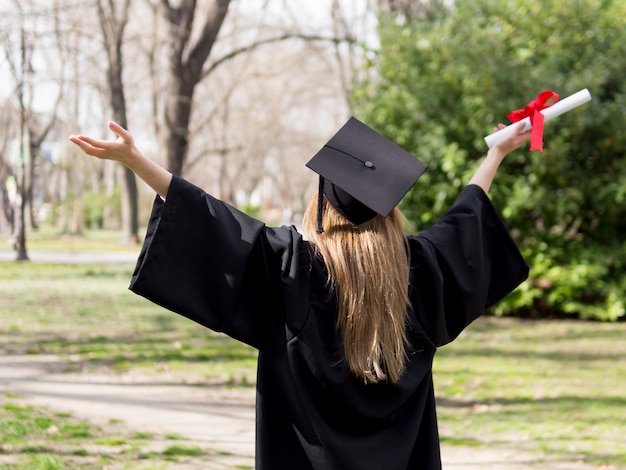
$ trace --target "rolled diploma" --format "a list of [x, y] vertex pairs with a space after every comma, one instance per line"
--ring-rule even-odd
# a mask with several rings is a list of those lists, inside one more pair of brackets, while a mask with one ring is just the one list
[[[565, 113], [591, 100], [591, 95], [587, 89], [583, 89], [571, 95], [540, 111], [544, 116], [544, 123], [553, 118]], [[519, 121], [488, 135], [484, 139], [490, 149], [499, 140], [512, 134], [516, 127], [521, 122], [525, 124], [523, 130], [526, 131], [531, 128], [530, 117], [527, 117]]]

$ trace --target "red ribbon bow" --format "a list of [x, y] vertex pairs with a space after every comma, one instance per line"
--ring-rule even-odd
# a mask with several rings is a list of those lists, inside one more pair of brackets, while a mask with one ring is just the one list
[[[531, 136], [530, 150], [543, 150], [543, 140], [544, 116], [540, 111], [551, 106], [558, 101], [559, 95], [553, 92], [548, 90], [539, 94], [536, 99], [527, 104], [524, 108], [510, 112], [508, 115], [509, 120], [513, 123], [517, 122], [529, 116], [532, 127]], [[553, 101], [548, 104], [551, 99]]]

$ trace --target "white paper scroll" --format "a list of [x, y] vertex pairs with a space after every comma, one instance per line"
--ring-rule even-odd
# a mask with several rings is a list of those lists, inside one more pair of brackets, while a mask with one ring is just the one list
[[[591, 100], [591, 95], [587, 89], [583, 89], [576, 93], [556, 102], [556, 103], [540, 111], [544, 117], [544, 122], [546, 122], [553, 118], [565, 113]], [[525, 131], [531, 128], [530, 117], [527, 117], [522, 120], [512, 124], [489, 135], [484, 138], [487, 145], [490, 148], [498, 141], [503, 138], [509, 136], [520, 122], [523, 122]]]

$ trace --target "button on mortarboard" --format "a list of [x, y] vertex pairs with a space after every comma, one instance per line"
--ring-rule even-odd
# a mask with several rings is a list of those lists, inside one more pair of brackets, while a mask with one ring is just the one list
[[[377, 213], [386, 217], [400, 201], [426, 169], [425, 164], [397, 145], [352, 116], [340, 129], [306, 165], [326, 180], [323, 186], [325, 194], [333, 206], [354, 223], [358, 224], [370, 219]], [[363, 221], [364, 210], [359, 209], [351, 211], [350, 206], [358, 202], [374, 212]], [[356, 201], [352, 202], [339, 191], [333, 190], [334, 185]], [[355, 219], [351, 218], [351, 212], [359, 215]]]

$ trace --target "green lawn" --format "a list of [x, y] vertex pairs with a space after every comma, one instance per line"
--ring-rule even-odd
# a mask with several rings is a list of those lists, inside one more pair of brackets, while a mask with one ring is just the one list
[[162, 369], [192, 380], [247, 385], [255, 380], [256, 351], [231, 340], [223, 335], [214, 333], [178, 315], [171, 314], [127, 290], [132, 268], [113, 265], [86, 265], [19, 263], [0, 263], [0, 349], [6, 354], [56, 354], [67, 359], [68, 369], [75, 371], [140, 369], [142, 373], [156, 374]]
[[439, 350], [435, 363], [435, 377], [443, 442], [470, 442], [476, 446], [489, 446], [504, 443], [535, 452], [541, 451], [548, 461], [589, 462], [599, 467], [626, 468], [626, 360], [626, 323], [617, 324], [570, 321], [529, 321], [510, 319], [483, 318], [467, 330], [457, 341]]
[[43, 407], [34, 407], [28, 404], [28, 400], [11, 394], [0, 397], [0, 469], [47, 470], [119, 468], [153, 470], [163, 470], [192, 462], [197, 464], [208, 461], [214, 453], [209, 450], [187, 443], [178, 436], [160, 436], [156, 433], [128, 432], [121, 421], [112, 420], [104, 428], [64, 413], [53, 412]]
[[[435, 360], [435, 381], [443, 446], [494, 448], [507, 446], [545, 456], [546, 461], [583, 462], [602, 468], [626, 468], [626, 329], [626, 323], [602, 323], [567, 321], [529, 321], [486, 317], [476, 322], [456, 342], [440, 349]], [[166, 370], [170, 379], [227, 387], [249, 387], [254, 386], [256, 351], [155, 306], [126, 290], [132, 267], [19, 263], [0, 263], [0, 351], [4, 354], [57, 354], [66, 360], [68, 371], [124, 373], [129, 371], [158, 377]], [[19, 468], [49, 469], [72, 468], [72, 463], [85, 458], [82, 468], [102, 468], [102, 461], [130, 462], [147, 456], [151, 463], [140, 468], [167, 468], [170, 459], [202, 459], [207, 455], [204, 449], [184, 449], [184, 443], [176, 442], [170, 451], [148, 452], [150, 436], [129, 436], [111, 429], [101, 430], [75, 419], [32, 408], [20, 397], [5, 396], [0, 402], [0, 454], [19, 454]], [[84, 435], [68, 433], [85, 428]], [[111, 452], [86, 450], [114, 448]]]
[[[121, 243], [123, 238], [120, 230], [90, 230], [86, 229], [83, 233], [76, 235], [60, 234], [57, 228], [49, 225], [43, 225], [36, 231], [28, 232], [26, 236], [26, 244], [27, 252], [34, 251], [57, 251], [62, 252], [85, 251], [103, 251], [107, 252], [116, 251], [138, 251], [138, 247], [125, 245]], [[0, 238], [0, 249], [5, 250], [10, 250], [11, 246], [8, 239]], [[141, 229], [140, 234], [142, 237], [145, 231]]]

